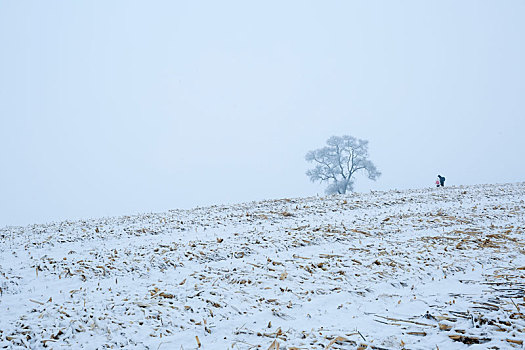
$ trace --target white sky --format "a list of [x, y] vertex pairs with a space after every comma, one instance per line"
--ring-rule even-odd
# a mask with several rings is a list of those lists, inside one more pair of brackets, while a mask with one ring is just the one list
[[363, 178], [356, 182], [356, 191], [399, 189], [432, 186], [438, 173], [447, 177], [447, 185], [524, 181], [525, 117], [525, 4], [524, 0], [429, 1], [181, 1], [0, 1], [0, 226], [157, 211], [213, 204], [322, 194], [325, 187], [310, 183], [305, 174], [308, 165], [304, 159], [305, 152], [322, 146], [329, 136], [347, 134], [370, 141], [370, 157], [384, 175], [375, 183]]

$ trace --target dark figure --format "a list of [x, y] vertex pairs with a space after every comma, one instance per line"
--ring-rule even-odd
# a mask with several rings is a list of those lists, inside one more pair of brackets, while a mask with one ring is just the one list
[[441, 187], [444, 187], [445, 179], [446, 178], [440, 175], [438, 175], [439, 182]]

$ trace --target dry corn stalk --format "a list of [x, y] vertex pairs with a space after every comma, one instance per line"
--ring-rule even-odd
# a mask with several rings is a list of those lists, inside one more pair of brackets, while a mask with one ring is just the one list
[[439, 327], [440, 330], [449, 331], [452, 327], [450, 325], [442, 324], [440, 322]]
[[195, 336], [198, 347], [199, 349], [201, 347], [201, 343], [198, 336]]
[[337, 337], [331, 340], [329, 344], [327, 344], [326, 348], [325, 346], [325, 350], [329, 349], [330, 348], [337, 342], [345, 342], [349, 341], [348, 339], [340, 336]]
[[269, 350], [279, 350], [280, 347], [278, 342], [276, 341], [278, 340], [274, 340], [268, 349]]

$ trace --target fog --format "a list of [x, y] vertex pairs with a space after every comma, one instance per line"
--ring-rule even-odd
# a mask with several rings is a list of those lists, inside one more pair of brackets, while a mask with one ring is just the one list
[[323, 146], [330, 136], [347, 134], [369, 141], [370, 158], [383, 175], [375, 182], [359, 177], [354, 188], [357, 192], [432, 187], [438, 173], [447, 177], [446, 186], [524, 181], [525, 117], [525, 1], [331, 1], [267, 1], [255, 3], [244, 1], [92, 1], [46, 2], [36, 1], [0, 1], [0, 226], [129, 214], [267, 199], [323, 195], [324, 185], [311, 183], [305, 174], [310, 165], [303, 159], [307, 151]]

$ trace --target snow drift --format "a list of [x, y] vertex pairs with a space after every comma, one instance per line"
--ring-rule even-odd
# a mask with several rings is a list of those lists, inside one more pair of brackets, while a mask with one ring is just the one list
[[439, 188], [276, 200], [130, 216], [0, 229], [0, 348], [63, 348], [88, 349], [122, 347], [128, 349], [366, 349], [409, 349], [521, 348], [525, 333], [525, 250], [524, 243], [525, 183]]

